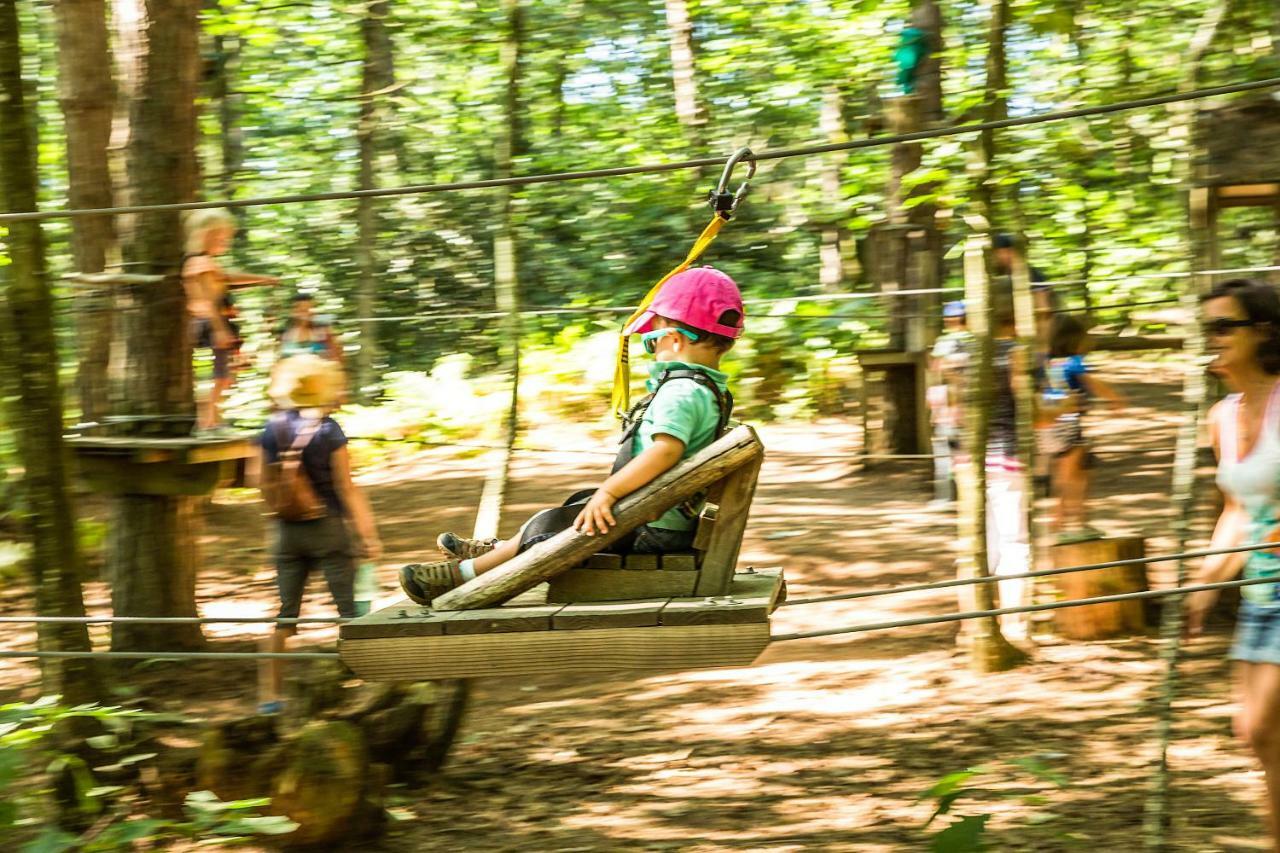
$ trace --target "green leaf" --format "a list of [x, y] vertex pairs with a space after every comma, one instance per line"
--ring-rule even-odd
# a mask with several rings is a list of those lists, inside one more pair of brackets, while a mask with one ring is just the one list
[[21, 849], [21, 853], [62, 853], [73, 848], [78, 840], [76, 836], [59, 829], [47, 826], [42, 833], [35, 839], [25, 844]]
[[991, 815], [962, 817], [934, 836], [930, 843], [930, 850], [936, 853], [969, 853], [985, 849], [982, 839], [985, 832], [985, 826]]

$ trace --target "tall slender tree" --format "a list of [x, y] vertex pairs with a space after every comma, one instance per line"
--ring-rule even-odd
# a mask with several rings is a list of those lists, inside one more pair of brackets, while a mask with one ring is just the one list
[[[390, 0], [370, 0], [361, 21], [363, 56], [358, 134], [359, 154], [359, 189], [374, 190], [379, 184], [380, 151], [386, 149], [386, 101], [395, 83], [393, 48], [387, 22], [390, 11]], [[377, 255], [378, 217], [374, 198], [361, 198], [358, 202], [358, 229], [357, 260], [359, 271], [357, 310], [364, 321], [361, 326], [359, 354], [357, 360], [357, 389], [362, 397], [374, 386], [377, 351], [377, 324], [371, 320], [376, 311], [379, 276]]]
[[[72, 208], [111, 208], [113, 196], [108, 150], [112, 128], [115, 92], [105, 0], [64, 0], [55, 5], [58, 41], [58, 95], [66, 126], [67, 159], [69, 175], [68, 202]], [[112, 336], [112, 297], [106, 289], [85, 289], [76, 295], [76, 308], [80, 355], [77, 381], [82, 419], [97, 422], [108, 412], [107, 370]], [[107, 215], [79, 217], [72, 221], [72, 248], [79, 273], [99, 273], [118, 253], [113, 217]]]
[[[5, 372], [7, 420], [14, 430], [23, 467], [22, 483], [33, 546], [32, 561], [38, 614], [53, 616], [84, 616], [77, 531], [69, 495], [67, 459], [62, 441], [63, 409], [44, 236], [39, 221], [10, 222], [4, 240], [5, 253], [0, 258], [0, 352]], [[0, 209], [13, 213], [37, 209], [37, 162], [34, 148], [35, 104], [28, 101], [22, 73], [22, 45], [17, 0], [0, 0]], [[46, 692], [60, 692], [73, 703], [99, 699], [101, 685], [90, 661], [52, 659], [44, 669]], [[87, 651], [90, 645], [85, 625], [40, 624], [40, 647], [50, 651]]]
[[[120, 58], [129, 95], [128, 181], [134, 204], [165, 204], [194, 201], [199, 177], [195, 152], [199, 55], [199, 0], [116, 0], [115, 6], [126, 34]], [[135, 216], [125, 244], [125, 258], [141, 272], [159, 277], [161, 282], [137, 286], [124, 325], [127, 365], [124, 396], [131, 413], [141, 417], [137, 427], [153, 434], [187, 435], [194, 421], [190, 328], [180, 270], [184, 242], [177, 212], [149, 211]], [[198, 563], [196, 528], [199, 520], [197, 498], [159, 494], [134, 493], [115, 496], [108, 559], [116, 615], [195, 616], [195, 569]], [[204, 643], [198, 626], [119, 625], [113, 632], [113, 649], [165, 649], [198, 647]]]

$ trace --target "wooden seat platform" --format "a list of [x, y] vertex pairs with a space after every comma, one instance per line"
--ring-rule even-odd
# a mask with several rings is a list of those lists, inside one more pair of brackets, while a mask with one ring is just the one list
[[751, 665], [769, 643], [769, 617], [784, 590], [781, 569], [746, 570], [733, 574], [727, 593], [719, 596], [658, 598], [569, 604], [548, 603], [537, 588], [500, 607], [451, 611], [431, 610], [406, 601], [344, 624], [340, 630], [339, 650], [345, 663], [360, 677], [369, 681], [418, 680], [483, 677], [517, 677], [558, 673], [605, 673], [623, 671], [673, 671], [687, 669]]

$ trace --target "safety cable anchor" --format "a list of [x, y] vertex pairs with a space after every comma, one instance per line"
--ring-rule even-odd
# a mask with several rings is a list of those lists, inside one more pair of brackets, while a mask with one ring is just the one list
[[[748, 147], [741, 147], [732, 154], [726, 163], [717, 187], [709, 193], [709, 202], [716, 214], [724, 220], [729, 220], [736, 211], [738, 205], [749, 189], [750, 180], [754, 177], [757, 167], [755, 156]], [[748, 164], [748, 173], [736, 191], [730, 191], [728, 187], [735, 166], [745, 159]]]

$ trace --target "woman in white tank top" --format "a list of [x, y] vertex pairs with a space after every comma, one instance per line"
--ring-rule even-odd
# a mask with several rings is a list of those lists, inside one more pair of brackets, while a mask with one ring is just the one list
[[[1212, 550], [1280, 539], [1280, 296], [1272, 286], [1236, 279], [1219, 285], [1203, 300], [1204, 325], [1209, 351], [1215, 357], [1209, 368], [1223, 378], [1233, 393], [1215, 405], [1210, 414], [1210, 428], [1218, 461], [1217, 482], [1224, 496], [1224, 508], [1213, 533]], [[1235, 661], [1236, 694], [1240, 705], [1235, 721], [1236, 734], [1250, 746], [1265, 770], [1273, 837], [1280, 849], [1277, 823], [1280, 818], [1280, 584], [1258, 584], [1244, 587], [1230, 659]], [[1267, 550], [1207, 557], [1195, 582], [1208, 583], [1230, 580], [1242, 572], [1247, 578], [1280, 576], [1280, 555]], [[1189, 635], [1199, 635], [1205, 617], [1217, 599], [1217, 590], [1192, 593], [1186, 599]]]

